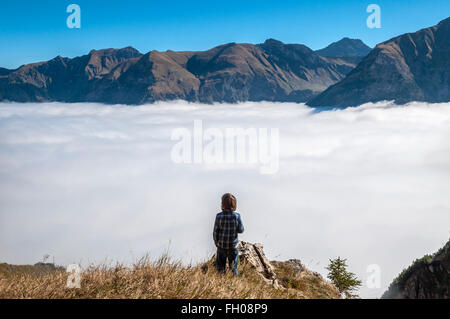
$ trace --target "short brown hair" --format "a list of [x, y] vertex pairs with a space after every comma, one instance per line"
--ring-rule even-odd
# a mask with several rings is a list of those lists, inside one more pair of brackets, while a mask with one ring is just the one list
[[234, 211], [236, 210], [237, 202], [235, 196], [229, 193], [227, 193], [222, 196], [221, 207], [221, 209], [224, 211]]

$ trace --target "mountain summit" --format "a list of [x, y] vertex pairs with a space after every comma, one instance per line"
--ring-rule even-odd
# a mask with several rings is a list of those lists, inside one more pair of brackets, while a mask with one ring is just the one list
[[363, 57], [367, 55], [371, 50], [371, 48], [365, 44], [359, 39], [351, 39], [347, 37], [333, 43], [322, 49], [314, 51], [318, 54], [324, 57]]

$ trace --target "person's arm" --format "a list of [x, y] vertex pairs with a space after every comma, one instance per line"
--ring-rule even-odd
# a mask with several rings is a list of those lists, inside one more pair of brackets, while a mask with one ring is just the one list
[[242, 222], [240, 214], [238, 214], [238, 227], [237, 232], [239, 233], [243, 233], [244, 231], [244, 226]]
[[217, 216], [216, 215], [215, 224], [214, 222], [213, 236], [214, 242], [217, 248], [218, 240], [218, 235], [220, 226], [218, 220]]

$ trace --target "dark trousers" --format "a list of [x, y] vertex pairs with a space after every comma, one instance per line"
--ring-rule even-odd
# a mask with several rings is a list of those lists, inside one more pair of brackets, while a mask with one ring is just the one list
[[227, 261], [228, 261], [229, 268], [237, 275], [238, 273], [237, 266], [238, 268], [238, 252], [237, 248], [227, 249], [217, 248], [216, 261], [216, 267], [219, 272], [225, 273]]

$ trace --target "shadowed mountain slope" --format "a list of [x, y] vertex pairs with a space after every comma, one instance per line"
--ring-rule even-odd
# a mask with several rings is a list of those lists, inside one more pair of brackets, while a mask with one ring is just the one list
[[450, 239], [439, 251], [432, 255], [427, 255], [417, 260], [410, 266], [406, 269], [392, 282], [387, 291], [383, 294], [382, 298], [397, 299], [437, 299], [450, 299]]
[[355, 106], [364, 103], [385, 100], [392, 100], [400, 104], [412, 101], [441, 102], [450, 102], [450, 17], [435, 26], [399, 36], [377, 45], [342, 81], [330, 87], [307, 103], [311, 106]]

